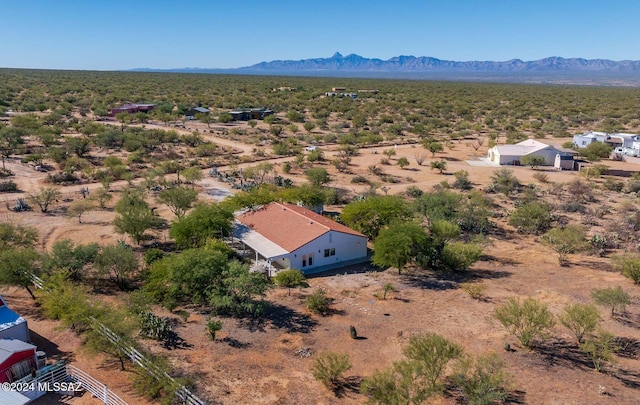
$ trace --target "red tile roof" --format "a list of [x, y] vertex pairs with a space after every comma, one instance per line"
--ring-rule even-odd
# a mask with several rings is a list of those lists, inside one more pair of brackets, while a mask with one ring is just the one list
[[236, 219], [288, 251], [291, 252], [330, 231], [340, 232], [356, 236], [365, 237], [364, 235], [332, 220], [322, 216], [306, 208], [293, 205], [273, 202], [259, 209], [239, 215]]

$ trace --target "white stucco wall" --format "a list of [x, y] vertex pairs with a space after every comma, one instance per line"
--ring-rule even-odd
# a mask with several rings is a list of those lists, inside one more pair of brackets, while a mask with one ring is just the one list
[[[318, 267], [356, 259], [366, 257], [367, 253], [367, 238], [349, 234], [334, 231], [330, 231], [291, 253], [288, 256], [291, 268], [299, 269], [305, 272]], [[324, 249], [335, 249], [335, 255], [326, 257], [324, 255]], [[303, 256], [307, 256], [306, 266], [303, 266]], [[310, 254], [312, 257], [312, 263], [310, 266], [308, 258]]]
[[558, 153], [558, 151], [554, 148], [550, 147], [550, 148], [543, 149], [535, 152], [530, 155], [536, 155], [541, 156], [545, 158], [545, 164], [550, 166], [554, 166], [555, 158]]

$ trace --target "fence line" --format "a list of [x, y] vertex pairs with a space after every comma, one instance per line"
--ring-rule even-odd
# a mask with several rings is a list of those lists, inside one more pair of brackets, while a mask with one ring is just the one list
[[[158, 380], [167, 380], [176, 390], [175, 394], [184, 405], [206, 405], [206, 402], [199, 398], [186, 387], [181, 385], [172, 377], [156, 365], [148, 358], [135, 348], [123, 341], [122, 337], [112, 331], [106, 326], [98, 321], [94, 318], [90, 318], [90, 323], [93, 329], [112, 343], [116, 348], [130, 359], [136, 364], [141, 367], [151, 375]], [[34, 274], [31, 274], [31, 281], [38, 289], [45, 289], [45, 281], [41, 278]]]
[[22, 392], [23, 395], [33, 400], [44, 396], [50, 388], [56, 388], [56, 383], [64, 383], [75, 382], [80, 383], [80, 386], [106, 405], [128, 405], [105, 385], [78, 368], [67, 364], [62, 361], [46, 367], [38, 371], [39, 375], [34, 378], [29, 375], [18, 381], [24, 383], [32, 383], [33, 389]]
[[66, 374], [81, 384], [83, 388], [91, 393], [95, 397], [102, 401], [106, 405], [127, 405], [127, 403], [120, 398], [114, 393], [104, 384], [89, 375], [83, 371], [71, 365], [66, 365]]

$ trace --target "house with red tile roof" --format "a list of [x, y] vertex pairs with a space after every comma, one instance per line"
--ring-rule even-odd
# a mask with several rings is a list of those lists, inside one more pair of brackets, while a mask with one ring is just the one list
[[262, 256], [271, 271], [273, 266], [282, 269], [292, 268], [301, 270], [306, 274], [337, 268], [367, 260], [367, 237], [337, 222], [316, 213], [307, 208], [289, 204], [274, 202], [260, 208], [248, 211], [236, 216], [235, 236], [256, 252], [256, 263]]

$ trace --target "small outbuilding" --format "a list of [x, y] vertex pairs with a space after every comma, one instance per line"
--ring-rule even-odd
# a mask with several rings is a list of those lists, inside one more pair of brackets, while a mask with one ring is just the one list
[[18, 314], [9, 308], [3, 298], [0, 296], [0, 339], [17, 339], [26, 342], [30, 341], [27, 321]]
[[196, 107], [188, 109], [185, 113], [185, 115], [186, 119], [193, 120], [197, 114], [209, 114], [210, 110], [206, 108], [202, 107]]
[[248, 211], [236, 216], [235, 236], [256, 252], [256, 265], [262, 257], [270, 275], [275, 270], [273, 266], [283, 269], [289, 268], [300, 269], [306, 274], [314, 273], [351, 264], [367, 261], [367, 236], [314, 212], [310, 208], [274, 202], [255, 210]]
[[264, 108], [252, 108], [248, 109], [238, 109], [229, 111], [229, 113], [232, 117], [234, 121], [245, 121], [263, 119], [267, 116], [274, 114], [274, 111]]
[[0, 382], [10, 382], [15, 381], [31, 373], [37, 367], [36, 346], [16, 339], [0, 339]]

